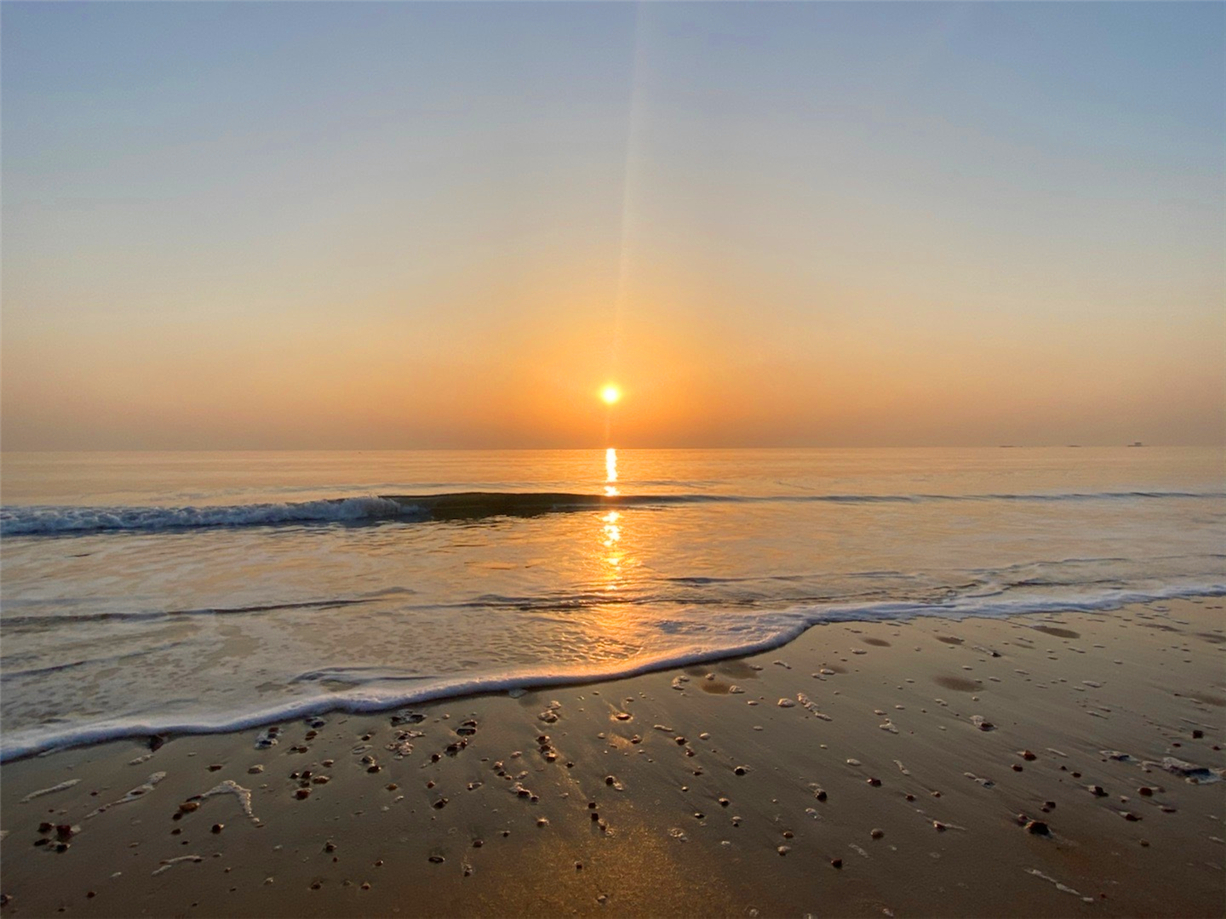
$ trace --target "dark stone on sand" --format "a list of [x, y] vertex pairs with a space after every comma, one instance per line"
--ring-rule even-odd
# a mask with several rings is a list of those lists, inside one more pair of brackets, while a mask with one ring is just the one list
[[1052, 835], [1048, 826], [1044, 821], [1031, 820], [1026, 825], [1027, 831], [1033, 835], [1046, 836]]
[[221, 833], [224, 828], [224, 824], [220, 823], [212, 825], [211, 832], [217, 834]]
[[52, 823], [43, 821], [45, 822], [40, 823], [38, 830], [41, 833], [50, 833], [55, 827]]
[[870, 836], [874, 839], [881, 839], [884, 835], [884, 831], [878, 828], [875, 828], [870, 831]]
[[943, 832], [947, 829], [946, 825], [939, 821], [933, 820], [933, 828], [939, 832]]
[[1194, 729], [1192, 732], [1193, 739], [1200, 739], [1204, 737], [1204, 731], [1199, 729]]
[[42, 846], [46, 846], [50, 841], [46, 838], [39, 838], [34, 841], [33, 846], [38, 847]]
[[1154, 789], [1147, 786], [1143, 786], [1138, 789], [1138, 793], [1143, 796], [1149, 797], [1154, 794]]
[[875, 787], [880, 787], [882, 783], [880, 779], [875, 777], [869, 777], [866, 781], [870, 786]]
[[905, 800], [909, 802], [913, 802], [915, 800], [915, 796], [908, 792], [905, 796]]
[[188, 813], [193, 812], [200, 807], [199, 801], [184, 801], [179, 806], [179, 811], [182, 813]]
[[449, 802], [449, 799], [445, 797], [441, 797], [433, 802], [432, 807], [439, 810], [443, 809]]
[[721, 807], [728, 807], [730, 804], [730, 800], [725, 797], [721, 797], [717, 800]]
[[430, 855], [427, 860], [435, 864], [442, 864], [445, 860], [444, 856], [440, 855]]
[[1100, 786], [1095, 784], [1088, 786], [1088, 791], [1096, 797], [1105, 797], [1108, 793]]
[[335, 851], [337, 847], [335, 843], [329, 840], [325, 844], [323, 848], [325, 852], [331, 853]]
[[472, 843], [472, 848], [479, 848], [483, 847], [483, 840], [479, 839], [475, 839]]
[[67, 842], [60, 842], [55, 845], [55, 851], [58, 853], [64, 853], [70, 848], [70, 844]]
[[1142, 818], [1138, 815], [1131, 812], [1123, 812], [1123, 811], [1119, 814], [1126, 820], [1132, 822], [1139, 822]]
[[733, 771], [736, 775], [741, 776], [745, 775], [748, 771], [748, 767], [744, 766], [736, 766]]
[[1016, 772], [1023, 772], [1023, 767], [1019, 764], [1012, 764], [1011, 769]]
[[[150, 751], [155, 752], [163, 746], [167, 739], [167, 735], [161, 734], [151, 735], [148, 740], [148, 744]], [[270, 728], [270, 734], [273, 733]]]
[[367, 767], [367, 773], [374, 774], [380, 772], [382, 767], [378, 764], [374, 764]]
[[431, 762], [437, 762], [441, 759], [441, 755], [438, 753], [432, 753], [431, 756]]
[[611, 786], [615, 784], [616, 780], [613, 775], [606, 776], [604, 781], [607, 786]]
[[311, 794], [311, 790], [308, 788], [300, 788], [295, 792], [295, 797], [300, 800], [306, 799]]
[[837, 869], [841, 869], [843, 866], [843, 862], [841, 858], [833, 858], [830, 863], [833, 868]]
[[1023, 750], [1019, 755], [1025, 760], [1029, 761], [1033, 761], [1037, 759], [1037, 755], [1028, 750]]
[[600, 819], [599, 813], [594, 810], [590, 812], [590, 818], [594, 823]]

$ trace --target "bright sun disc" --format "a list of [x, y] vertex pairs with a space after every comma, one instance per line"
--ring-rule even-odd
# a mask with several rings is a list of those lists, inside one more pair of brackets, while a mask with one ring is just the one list
[[621, 390], [616, 386], [611, 384], [604, 387], [601, 391], [601, 398], [606, 404], [611, 405], [619, 401], [621, 397]]

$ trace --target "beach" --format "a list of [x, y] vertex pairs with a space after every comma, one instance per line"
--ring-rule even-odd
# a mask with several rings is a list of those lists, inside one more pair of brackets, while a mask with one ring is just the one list
[[786, 916], [998, 915], [1215, 916], [1223, 912], [1223, 773], [1226, 708], [1222, 600], [1205, 597], [1150, 603], [1107, 612], [826, 623], [771, 652], [613, 681], [449, 699], [381, 713], [327, 715], [225, 734], [128, 739], [13, 760], [1, 767], [5, 915], [192, 916], [459, 915]]

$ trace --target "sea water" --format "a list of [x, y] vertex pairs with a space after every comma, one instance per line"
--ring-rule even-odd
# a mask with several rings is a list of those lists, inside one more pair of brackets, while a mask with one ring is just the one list
[[878, 450], [709, 450], [4, 454], [0, 501], [0, 757], [9, 758], [61, 745], [118, 736], [231, 729], [330, 711], [396, 707], [444, 696], [613, 677], [776, 647], [823, 621], [1011, 615], [1070, 609], [1111, 611], [1128, 602], [1226, 592], [1226, 489], [1221, 448], [882, 449]]

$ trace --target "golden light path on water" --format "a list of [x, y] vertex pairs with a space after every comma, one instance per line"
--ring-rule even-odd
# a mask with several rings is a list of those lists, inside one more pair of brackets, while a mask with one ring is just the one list
[[[620, 515], [616, 510], [610, 510], [600, 518], [603, 522], [602, 543], [605, 550], [605, 561], [609, 567], [608, 571], [611, 581], [607, 586], [607, 590], [615, 590], [617, 586], [616, 580], [619, 574], [622, 557], [618, 544], [621, 540]], [[609, 447], [606, 451], [606, 495], [614, 496], [620, 493], [614, 484], [618, 479], [617, 466], [617, 456], [615, 448]]]

